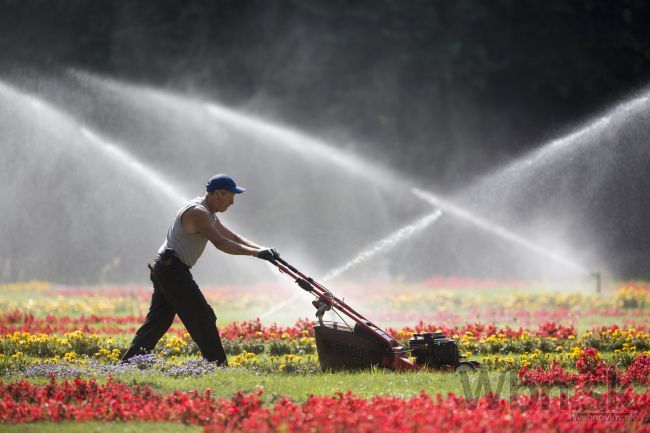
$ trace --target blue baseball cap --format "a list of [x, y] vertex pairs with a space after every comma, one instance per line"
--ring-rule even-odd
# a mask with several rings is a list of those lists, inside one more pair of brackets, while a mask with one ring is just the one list
[[236, 185], [235, 181], [229, 176], [225, 174], [216, 174], [210, 178], [206, 186], [207, 192], [212, 192], [216, 190], [223, 189], [237, 194], [243, 192], [247, 189]]

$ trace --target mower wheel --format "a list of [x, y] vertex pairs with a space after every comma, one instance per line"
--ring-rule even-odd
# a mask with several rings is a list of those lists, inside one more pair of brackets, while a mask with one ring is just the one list
[[455, 370], [457, 372], [470, 372], [475, 371], [476, 367], [472, 362], [466, 361], [462, 361], [457, 364], [456, 363]]

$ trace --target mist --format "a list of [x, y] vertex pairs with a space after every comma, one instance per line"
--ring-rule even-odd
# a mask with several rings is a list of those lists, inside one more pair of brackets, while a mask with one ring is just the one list
[[[344, 8], [313, 2], [245, 3], [221, 2], [155, 7], [122, 3], [80, 2], [69, 6], [55, 1], [37, 14], [32, 3], [4, 7], [0, 45], [6, 54], [0, 64], [0, 103], [2, 203], [0, 255], [4, 282], [35, 278], [70, 284], [146, 282], [147, 268], [182, 202], [204, 193], [206, 179], [218, 172], [228, 173], [248, 189], [220, 219], [225, 225], [260, 244], [277, 247], [286, 258], [316, 277], [338, 273], [333, 282], [381, 280], [417, 281], [437, 274], [482, 278], [567, 279], [586, 280], [596, 270], [621, 278], [646, 277], [650, 240], [647, 229], [649, 146], [647, 86], [650, 68], [641, 61], [630, 74], [623, 60], [581, 50], [580, 42], [592, 35], [595, 46], [607, 53], [608, 40], [593, 36], [600, 23], [594, 19], [572, 34], [571, 25], [556, 28], [569, 42], [544, 39], [543, 26], [526, 28], [532, 17], [524, 5], [505, 9], [466, 2], [431, 5], [361, 4]], [[276, 280], [272, 270], [252, 258], [224, 255], [211, 248], [193, 271], [199, 281], [211, 284], [245, 284]], [[643, 33], [613, 5], [612, 14], [631, 37], [643, 40]], [[588, 12], [576, 6], [563, 12], [567, 23], [577, 23]], [[535, 6], [539, 19], [557, 23], [559, 12]], [[56, 17], [69, 20], [64, 31]]]

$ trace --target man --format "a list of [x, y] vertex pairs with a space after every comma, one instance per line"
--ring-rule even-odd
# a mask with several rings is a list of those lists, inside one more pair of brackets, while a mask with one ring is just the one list
[[149, 311], [143, 325], [138, 329], [129, 349], [123, 358], [123, 362], [136, 355], [150, 352], [170, 327], [177, 313], [191, 336], [200, 349], [204, 358], [209, 361], [215, 361], [221, 365], [227, 365], [227, 361], [216, 324], [216, 316], [191, 275], [190, 269], [197, 261], [209, 240], [218, 249], [229, 254], [254, 256], [268, 261], [280, 257], [275, 249], [262, 247], [227, 229], [216, 216], [216, 212], [225, 212], [234, 202], [235, 195], [244, 192], [245, 188], [238, 186], [231, 177], [224, 174], [217, 174], [207, 182], [205, 195], [194, 199], [180, 209], [168, 231], [166, 239], [160, 248], [150, 275], [154, 290]]

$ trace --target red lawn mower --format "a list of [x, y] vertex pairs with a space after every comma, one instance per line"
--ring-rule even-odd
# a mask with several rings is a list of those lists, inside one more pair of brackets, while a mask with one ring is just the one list
[[[464, 361], [465, 356], [459, 353], [457, 342], [441, 333], [414, 334], [409, 341], [409, 347], [405, 348], [396, 340], [341, 300], [333, 295], [329, 290], [311, 278], [306, 276], [280, 257], [270, 261], [283, 273], [288, 275], [304, 290], [310, 293], [316, 298], [312, 303], [317, 310], [316, 315], [319, 323], [313, 327], [320, 365], [323, 371], [357, 370], [380, 366], [398, 371], [429, 369], [442, 370], [449, 369], [470, 371], [480, 367], [480, 363], [476, 361]], [[333, 311], [341, 319], [343, 323], [322, 321], [325, 311]], [[409, 353], [415, 358], [414, 362], [409, 359]], [[349, 324], [343, 316], [354, 322]]]

